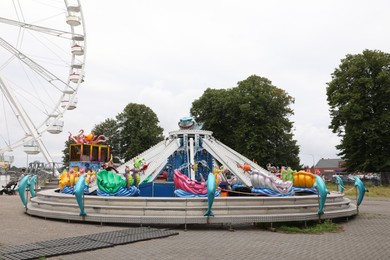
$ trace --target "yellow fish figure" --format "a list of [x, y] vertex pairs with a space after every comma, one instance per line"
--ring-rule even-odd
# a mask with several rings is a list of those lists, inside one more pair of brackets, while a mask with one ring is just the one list
[[314, 184], [316, 181], [315, 175], [309, 172], [307, 172], [302, 170], [294, 173], [293, 174], [293, 186], [298, 187], [308, 188], [312, 188]]

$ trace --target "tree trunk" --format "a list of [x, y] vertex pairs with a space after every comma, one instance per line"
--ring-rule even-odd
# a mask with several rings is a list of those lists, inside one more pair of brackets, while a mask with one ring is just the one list
[[382, 172], [380, 173], [381, 175], [381, 184], [385, 186], [388, 186], [390, 181], [389, 178], [390, 180], [390, 172]]

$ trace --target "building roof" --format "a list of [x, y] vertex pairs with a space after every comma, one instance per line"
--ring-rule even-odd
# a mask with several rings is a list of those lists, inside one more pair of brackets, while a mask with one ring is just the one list
[[315, 167], [316, 168], [343, 168], [340, 166], [345, 161], [343, 160], [338, 158], [336, 159], [325, 159], [323, 158], [319, 160]]

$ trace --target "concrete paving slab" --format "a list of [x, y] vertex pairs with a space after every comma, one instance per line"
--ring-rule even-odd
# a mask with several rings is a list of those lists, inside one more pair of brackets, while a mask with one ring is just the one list
[[[252, 226], [234, 226], [235, 232], [229, 231], [227, 227], [196, 227], [188, 226], [187, 232], [174, 226], [173, 230], [179, 232], [179, 235], [160, 239], [149, 240], [102, 249], [52, 257], [47, 259], [95, 259], [177, 259], [184, 258], [193, 260], [198, 259], [224, 259], [280, 259], [299, 260], [328, 259], [389, 259], [390, 253], [390, 198], [371, 198], [365, 197], [359, 209], [359, 215], [348, 221], [338, 223], [344, 228], [343, 232], [313, 235], [299, 234], [282, 234], [258, 229]], [[24, 213], [23, 206], [18, 196], [4, 196], [0, 197], [0, 244], [7, 246], [24, 244], [62, 238], [70, 238], [75, 236], [93, 234], [110, 231], [122, 230], [124, 226], [109, 226], [48, 220], [30, 216]], [[353, 203], [356, 203], [355, 199], [351, 198]]]

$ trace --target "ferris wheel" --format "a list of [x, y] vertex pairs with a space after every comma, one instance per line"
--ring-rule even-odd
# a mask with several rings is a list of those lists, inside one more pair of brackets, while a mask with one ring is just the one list
[[63, 118], [65, 112], [77, 108], [77, 100], [76, 96], [80, 85], [84, 80], [84, 74], [86, 51], [86, 38], [84, 20], [80, 0], [3, 0], [0, 9], [0, 125], [0, 156], [21, 146], [27, 154], [37, 154], [41, 151], [48, 163], [53, 163], [52, 159], [42, 140], [42, 136], [47, 133], [58, 134], [62, 132], [64, 123]]

